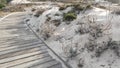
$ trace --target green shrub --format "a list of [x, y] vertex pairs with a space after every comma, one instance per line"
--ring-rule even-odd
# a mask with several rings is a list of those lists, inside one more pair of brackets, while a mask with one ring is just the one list
[[0, 0], [1, 5], [2, 4], [6, 4], [8, 2], [5, 0]]
[[6, 3], [7, 5], [7, 0], [0, 0], [0, 8], [1, 10], [4, 6], [5, 8]]
[[64, 20], [71, 21], [75, 19], [76, 19], [77, 15], [75, 13], [71, 12], [64, 14]]
[[1, 3], [0, 4], [0, 8], [1, 10], [4, 6], [5, 8], [5, 5]]

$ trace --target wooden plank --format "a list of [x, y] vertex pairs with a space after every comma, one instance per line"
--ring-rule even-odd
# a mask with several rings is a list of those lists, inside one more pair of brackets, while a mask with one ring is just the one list
[[23, 54], [27, 53], [34, 52], [35, 49], [40, 49], [43, 45], [42, 46], [38, 44], [39, 45], [34, 45], [27, 47], [23, 48], [19, 48], [12, 50], [8, 51], [0, 52], [0, 59], [7, 58], [7, 57], [11, 57]]
[[54, 65], [58, 64], [60, 62], [58, 62], [54, 59], [47, 61], [43, 63], [39, 63], [30, 67], [27, 68], [47, 68]]
[[38, 54], [31, 56], [29, 56], [29, 57], [17, 60], [7, 63], [2, 64], [1, 63], [0, 68], [5, 68], [19, 65], [31, 62], [41, 59], [48, 57], [49, 57], [51, 56], [47, 53], [43, 53], [45, 54]]
[[16, 56], [3, 59], [0, 60], [0, 64], [2, 64], [14, 61], [20, 59], [27, 58], [31, 56], [33, 56], [39, 54], [47, 53], [47, 51], [43, 50], [38, 51], [34, 52], [21, 55]]
[[19, 65], [15, 66], [7, 67], [10, 68], [28, 68], [34, 65], [42, 63], [40, 64], [44, 64], [46, 62], [54, 60], [51, 58], [53, 57], [46, 57], [48, 58], [44, 58], [40, 59], [30, 62]]
[[0, 48], [0, 52], [13, 50], [16, 49], [21, 48], [28, 47], [32, 45], [37, 45], [35, 44], [44, 45], [42, 43], [38, 42], [32, 42], [34, 43], [29, 43], [25, 45], [19, 45], [8, 47], [4, 48]]

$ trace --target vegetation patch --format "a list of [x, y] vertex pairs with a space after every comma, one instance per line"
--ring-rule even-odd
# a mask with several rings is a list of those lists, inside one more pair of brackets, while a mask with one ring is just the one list
[[0, 8], [1, 10], [4, 6], [5, 8], [5, 5], [1, 3], [0, 4]]
[[6, 3], [7, 5], [7, 0], [0, 0], [0, 8], [1, 10], [4, 6], [5, 8]]
[[88, 4], [86, 5], [87, 4], [83, 4], [79, 3], [81, 4], [73, 4], [74, 9], [80, 11], [84, 10], [85, 9], [91, 9], [92, 7], [92, 6]]
[[77, 18], [77, 15], [75, 13], [71, 12], [64, 14], [64, 18], [63, 16], [64, 20], [68, 21], [72, 21]]

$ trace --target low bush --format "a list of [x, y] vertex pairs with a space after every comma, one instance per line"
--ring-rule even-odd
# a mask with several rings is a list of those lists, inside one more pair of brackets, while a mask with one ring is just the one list
[[73, 5], [69, 4], [65, 4], [67, 5], [60, 5], [59, 8], [60, 6], [59, 10], [62, 11], [60, 10], [64, 10], [68, 7], [71, 7]]
[[54, 20], [52, 21], [53, 23], [56, 27], [60, 25], [61, 23], [61, 21], [59, 20]]
[[59, 10], [61, 11], [66, 9], [66, 6], [64, 5], [62, 6], [60, 6]]
[[1, 10], [4, 6], [5, 8], [5, 5], [1, 3], [0, 4], [0, 8]]
[[7, 2], [8, 3], [12, 1], [13, 0], [6, 0]]
[[46, 10], [42, 9], [44, 10], [37, 10], [34, 16], [37, 17], [38, 17]]
[[1, 5], [2, 4], [6, 4], [7, 2], [7, 0], [0, 0]]
[[80, 10], [80, 11], [84, 10], [84, 7], [79, 4], [75, 4], [73, 5], [75, 10]]
[[91, 9], [92, 7], [90, 4], [86, 6], [86, 9]]
[[108, 9], [104, 6], [99, 6], [97, 7], [104, 9]]
[[31, 11], [33, 12], [37, 9], [34, 8], [32, 8]]
[[63, 16], [64, 20], [68, 21], [72, 21], [77, 18], [77, 15], [75, 13], [71, 12], [64, 14], [64, 18]]
[[91, 5], [87, 4], [88, 5], [84, 4], [74, 4], [73, 6], [75, 10], [77, 10], [81, 11], [85, 9], [89, 9], [92, 8]]
[[115, 10], [117, 11], [111, 12], [118, 15], [120, 15], [120, 10]]

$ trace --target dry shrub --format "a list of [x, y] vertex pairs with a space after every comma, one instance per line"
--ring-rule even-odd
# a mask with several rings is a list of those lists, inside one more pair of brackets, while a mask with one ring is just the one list
[[100, 44], [102, 45], [97, 45], [96, 52], [95, 50], [95, 55], [96, 57], [100, 57], [102, 54], [104, 52], [109, 49], [113, 50], [116, 55], [116, 56], [120, 57], [120, 50], [119, 52], [120, 46], [119, 47], [120, 43], [119, 41], [113, 41], [112, 38], [108, 38], [110, 39], [108, 41], [104, 41]]
[[83, 68], [84, 64], [84, 61], [81, 57], [79, 60], [78, 66], [79, 68]]
[[[112, 40], [111, 36], [110, 35], [112, 34], [106, 34], [105, 31], [109, 31], [111, 29], [111, 25], [109, 21], [109, 24], [103, 24], [105, 25], [98, 23], [97, 23], [95, 18], [90, 18], [90, 16], [86, 18], [87, 20], [87, 22], [84, 22], [77, 24], [81, 26], [84, 25], [84, 26], [80, 28], [82, 31], [78, 31], [81, 33], [83, 30], [83, 35], [84, 34], [88, 33], [89, 34], [89, 38], [87, 39], [90, 41], [85, 44], [85, 48], [87, 48], [87, 50], [91, 52], [95, 52], [95, 56], [98, 57], [100, 57], [106, 50], [110, 49], [114, 51], [116, 55], [120, 57], [120, 49], [119, 51], [120, 46], [119, 48], [120, 42], [118, 41], [116, 41]], [[86, 30], [90, 30], [88, 32], [84, 32]], [[105, 40], [104, 37], [107, 38], [109, 38]], [[87, 27], [83, 27], [86, 25], [87, 25]]]
[[78, 30], [74, 31], [77, 33], [82, 34], [90, 33], [89, 32], [88, 26], [87, 28], [85, 23], [79, 23], [80, 27], [79, 25]]
[[64, 10], [68, 7], [71, 7], [73, 5], [69, 4], [65, 4], [57, 6], [61, 8], [59, 8], [60, 11]]
[[75, 10], [82, 11], [88, 9], [92, 9], [92, 5], [88, 4], [77, 3], [79, 4], [75, 4], [71, 5], [73, 6]]
[[64, 53], [63, 57], [66, 58], [67, 58], [67, 62], [71, 59], [77, 56], [78, 55], [79, 55], [78, 51], [79, 51], [78, 47], [78, 43], [73, 43], [72, 40], [73, 39], [69, 40], [70, 43], [69, 44], [65, 42], [67, 41], [65, 40], [63, 41], [59, 40], [59, 41], [62, 45], [63, 55]]
[[61, 21], [59, 20], [52, 20], [52, 22], [56, 27], [60, 25], [61, 23]]
[[59, 10], [61, 11], [66, 9], [67, 8], [66, 5], [60, 5], [59, 8], [60, 6]]
[[39, 17], [45, 10], [46, 9], [39, 9], [41, 10], [36, 10], [36, 11], [34, 15], [35, 17]]
[[114, 11], [113, 10], [112, 14], [120, 15], [120, 9], [118, 9]]
[[104, 9], [108, 9], [104, 6], [99, 6], [97, 7]]
[[55, 29], [48, 23], [44, 23], [41, 27], [41, 32], [40, 33], [42, 36], [44, 40], [46, 40], [52, 36]]
[[34, 8], [31, 9], [32, 13], [33, 12], [37, 10]]
[[77, 10], [81, 11], [85, 9], [85, 7], [80, 4], [74, 4], [73, 6], [75, 10]]
[[[95, 50], [95, 55], [96, 57], [100, 57], [102, 53], [109, 49], [113, 50], [117, 56], [120, 56], [119, 47], [119, 43], [118, 45], [119, 41], [116, 41], [112, 40], [112, 38], [108, 36], [109, 34], [105, 34], [105, 33], [103, 32], [108, 31], [111, 29], [111, 25], [109, 21], [109, 24], [103, 25], [100, 24], [95, 21], [95, 19], [92, 20], [88, 19], [89, 23], [88, 21], [90, 31], [89, 32], [90, 36], [95, 39], [90, 40], [92, 39], [89, 39], [89, 42], [87, 46], [89, 46], [86, 48], [90, 51]], [[98, 42], [98, 39], [104, 37], [105, 37], [105, 35], [108, 37], [106, 38], [110, 38], [107, 40], [101, 40], [104, 42], [99, 43], [95, 43]], [[94, 42], [94, 44], [89, 44], [93, 42]]]
[[[105, 35], [110, 35], [110, 32], [109, 34], [105, 34], [105, 32], [110, 30], [112, 26], [111, 27], [111, 23], [106, 24], [104, 25], [96, 22], [96, 18], [92, 18], [91, 20], [88, 16], [88, 22], [89, 30], [89, 34], [96, 39]], [[110, 22], [110, 21], [109, 20], [109, 22]]]

